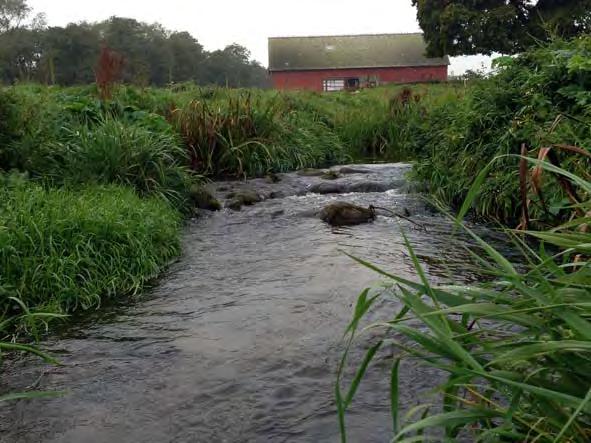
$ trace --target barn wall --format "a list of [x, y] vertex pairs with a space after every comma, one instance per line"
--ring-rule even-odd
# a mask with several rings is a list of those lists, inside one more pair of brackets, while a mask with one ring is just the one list
[[322, 80], [337, 78], [360, 77], [376, 77], [380, 84], [395, 83], [406, 83], [436, 81], [447, 81], [447, 66], [428, 66], [426, 67], [373, 68], [359, 69], [344, 69], [322, 70], [296, 71], [279, 71], [271, 72], [271, 78], [274, 88], [279, 89], [301, 89], [318, 91], [322, 91]]

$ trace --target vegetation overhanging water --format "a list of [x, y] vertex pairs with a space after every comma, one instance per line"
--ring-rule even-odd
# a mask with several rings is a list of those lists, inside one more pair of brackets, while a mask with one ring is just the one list
[[[178, 254], [181, 217], [192, 214], [205, 176], [259, 176], [308, 167], [321, 167], [369, 156], [385, 160], [414, 160], [413, 177], [444, 205], [515, 226], [542, 242], [538, 251], [515, 235], [516, 244], [524, 250], [526, 271], [518, 270], [475, 234], [481, 266], [495, 278], [492, 283], [470, 287], [437, 287], [428, 282], [410, 243], [406, 244], [417, 271], [418, 282], [386, 274], [394, 283], [390, 291], [405, 307], [379, 325], [388, 330], [386, 338], [404, 351], [395, 358], [391, 378], [392, 424], [397, 441], [419, 441], [425, 428], [442, 427], [450, 440], [468, 431], [481, 440], [588, 441], [591, 427], [590, 395], [580, 389], [589, 386], [589, 296], [591, 285], [589, 262], [589, 147], [591, 143], [591, 37], [582, 37], [569, 42], [557, 41], [513, 58], [500, 59], [495, 75], [463, 84], [415, 86], [328, 95], [247, 90], [201, 89], [186, 84], [167, 89], [117, 88], [110, 100], [100, 100], [94, 87], [63, 88], [22, 85], [0, 91], [0, 167], [3, 171], [0, 207], [0, 291], [1, 327], [8, 339], [15, 333], [40, 334], [45, 323], [74, 310], [95, 308], [104, 299], [137, 293]], [[402, 388], [397, 383], [399, 356], [409, 354], [450, 375], [442, 389], [442, 411], [419, 410], [403, 425], [397, 402]], [[348, 392], [337, 389], [337, 401], [344, 439], [346, 414], [370, 362], [384, 342], [380, 340], [370, 350]], [[349, 332], [353, 338], [361, 320], [378, 298], [362, 293]], [[34, 350], [7, 340], [1, 344], [1, 350]], [[409, 320], [421, 320], [422, 329], [404, 325]]]

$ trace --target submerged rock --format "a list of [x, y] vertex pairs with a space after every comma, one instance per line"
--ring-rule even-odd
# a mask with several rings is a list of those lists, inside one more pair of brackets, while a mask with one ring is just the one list
[[256, 191], [252, 190], [241, 190], [229, 194], [225, 197], [230, 200], [226, 203], [226, 207], [233, 210], [240, 210], [242, 206], [250, 206], [262, 201], [261, 197]]
[[357, 193], [381, 193], [397, 187], [398, 183], [384, 183], [372, 181], [365, 181], [356, 183], [328, 182], [320, 183], [313, 185], [309, 188], [309, 192], [319, 194], [334, 194]]
[[346, 167], [341, 167], [339, 171], [340, 174], [368, 174], [373, 172], [367, 169], [358, 168], [345, 166]]
[[193, 185], [190, 189], [190, 196], [196, 208], [212, 211], [217, 211], [221, 209], [221, 205], [219, 201], [213, 196], [211, 192], [204, 187], [199, 185]]
[[269, 173], [265, 178], [266, 182], [270, 184], [272, 184], [280, 182], [283, 179], [278, 174], [274, 173]]
[[309, 189], [310, 192], [318, 194], [341, 194], [346, 192], [346, 188], [343, 184], [331, 182], [320, 183], [312, 186]]
[[360, 193], [383, 192], [387, 191], [393, 187], [390, 184], [377, 182], [367, 181], [369, 182], [362, 182], [351, 184], [347, 189], [348, 192]]
[[329, 170], [321, 176], [322, 179], [327, 180], [335, 180], [339, 178], [340, 178], [340, 176], [338, 172], [334, 170]]
[[296, 172], [297, 175], [307, 177], [318, 177], [322, 176], [328, 172], [325, 170], [320, 169], [306, 168], [307, 169], [303, 169]]
[[357, 225], [370, 222], [376, 219], [376, 215], [374, 210], [372, 207], [366, 208], [358, 206], [345, 202], [336, 202], [325, 207], [319, 214], [320, 219], [333, 226], [348, 226]]

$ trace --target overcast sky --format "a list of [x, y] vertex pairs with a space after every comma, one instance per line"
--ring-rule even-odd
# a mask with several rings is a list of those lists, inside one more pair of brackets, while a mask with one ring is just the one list
[[[267, 50], [267, 38], [273, 36], [290, 36], [377, 33], [420, 32], [416, 17], [416, 10], [411, 5], [411, 0], [375, 0], [371, 1], [345, 0], [157, 0], [28, 0], [28, 4], [37, 12], [46, 13], [49, 25], [60, 26], [71, 22], [104, 20], [114, 15], [134, 18], [141, 21], [162, 23], [167, 29], [190, 32], [208, 50], [220, 49], [234, 42], [247, 47], [255, 58], [266, 66], [268, 61]], [[451, 72], [458, 74], [469, 68], [480, 68], [482, 63], [489, 64], [488, 57], [463, 57], [452, 60]]]

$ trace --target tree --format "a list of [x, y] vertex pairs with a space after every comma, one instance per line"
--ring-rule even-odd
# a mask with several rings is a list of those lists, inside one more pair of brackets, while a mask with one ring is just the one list
[[13, 82], [17, 80], [29, 81], [35, 78], [41, 54], [40, 43], [41, 39], [40, 35], [46, 25], [45, 14], [38, 14], [30, 20], [32, 10], [24, 0], [0, 0], [0, 81]]
[[413, 5], [417, 6], [419, 23], [424, 32], [428, 47], [428, 54], [432, 56], [452, 55], [487, 54], [494, 52], [513, 54], [523, 50], [539, 41], [547, 41], [553, 34], [567, 38], [591, 31], [591, 0], [412, 0]]
[[169, 76], [168, 83], [177, 82], [198, 81], [202, 74], [202, 64], [205, 58], [203, 47], [192, 35], [187, 32], [175, 32], [170, 35], [168, 39], [168, 49], [171, 61], [169, 67]]
[[161, 86], [173, 83], [192, 81], [199, 84], [214, 84], [233, 87], [266, 86], [266, 70], [257, 62], [251, 60], [250, 52], [242, 46], [233, 44], [220, 51], [206, 52], [192, 35], [186, 32], [170, 32], [158, 23], [150, 24], [129, 18], [113, 17], [103, 22], [70, 24], [65, 27], [53, 27], [47, 28], [43, 14], [32, 17], [32, 11], [24, 0], [0, 0], [0, 82], [8, 83], [37, 80], [49, 84], [71, 85], [95, 82], [95, 70], [101, 47], [108, 48], [123, 57], [124, 63], [121, 81], [126, 83]]
[[234, 88], [245, 87], [266, 87], [266, 71], [258, 62], [250, 61], [251, 53], [244, 47], [235, 43], [221, 50], [214, 51], [210, 53], [204, 63], [204, 77], [201, 79], [203, 83]]
[[25, 0], [0, 0], [0, 33], [4, 33], [20, 27], [23, 22], [31, 13], [31, 8], [27, 5]]
[[99, 54], [100, 44], [100, 36], [96, 27], [87, 23], [69, 24], [65, 28], [53, 27], [46, 30], [43, 34], [41, 41], [41, 46], [43, 55], [40, 63], [38, 75], [40, 81], [50, 84], [60, 84], [64, 85], [87, 84], [95, 81], [94, 68]]

